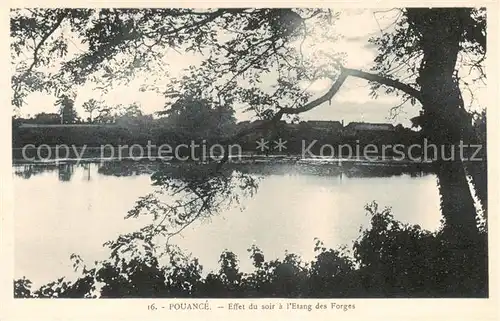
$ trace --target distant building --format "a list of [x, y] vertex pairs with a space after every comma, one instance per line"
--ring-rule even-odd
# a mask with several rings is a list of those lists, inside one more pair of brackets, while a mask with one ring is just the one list
[[323, 132], [334, 133], [342, 131], [342, 126], [341, 122], [337, 121], [302, 121], [298, 124], [288, 124], [287, 127], [293, 130], [319, 131]]
[[359, 132], [367, 131], [376, 132], [392, 132], [396, 131], [394, 125], [385, 123], [372, 123], [356, 122], [352, 122], [345, 126], [344, 129], [344, 133], [349, 134], [355, 134]]
[[338, 131], [342, 130], [343, 127], [341, 122], [337, 121], [309, 121], [308, 120], [307, 125], [312, 127], [316, 129], [323, 130], [334, 131]]

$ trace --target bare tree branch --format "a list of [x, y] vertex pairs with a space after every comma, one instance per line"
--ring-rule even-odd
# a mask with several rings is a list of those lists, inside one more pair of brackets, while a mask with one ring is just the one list
[[395, 88], [400, 90], [420, 101], [422, 100], [420, 91], [408, 85], [386, 77], [375, 74], [369, 73], [354, 69], [342, 68], [341, 74], [339, 76], [327, 93], [320, 97], [298, 108], [283, 108], [279, 110], [284, 114], [299, 114], [310, 110], [323, 103], [332, 99], [334, 95], [338, 92], [348, 76], [356, 77], [375, 82]]
[[413, 97], [422, 103], [422, 95], [420, 91], [414, 88], [409, 85], [396, 80], [385, 77], [380, 75], [369, 73], [354, 69], [350, 69], [344, 68], [342, 72], [347, 74], [349, 76], [360, 78], [370, 81], [372, 81], [391, 87], [398, 89], [409, 95]]

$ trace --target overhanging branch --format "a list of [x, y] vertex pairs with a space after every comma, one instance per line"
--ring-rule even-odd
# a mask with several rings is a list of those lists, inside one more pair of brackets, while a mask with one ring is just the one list
[[414, 88], [409, 85], [396, 80], [385, 77], [380, 75], [364, 72], [359, 70], [353, 69], [344, 68], [342, 72], [347, 74], [349, 76], [360, 78], [370, 81], [373, 81], [399, 90], [413, 97], [422, 103], [422, 96], [420, 91]]
[[299, 114], [310, 110], [318, 106], [327, 101], [330, 101], [339, 90], [349, 75], [350, 76], [360, 78], [370, 81], [378, 82], [378, 83], [398, 89], [413, 97], [422, 103], [422, 96], [420, 91], [408, 85], [393, 79], [388, 78], [380, 75], [364, 72], [356, 69], [342, 68], [339, 76], [327, 93], [320, 97], [298, 108], [283, 108], [279, 110], [283, 114]]
[[348, 75], [346, 73], [342, 72], [327, 93], [320, 97], [300, 107], [296, 108], [283, 108], [279, 111], [283, 114], [299, 114], [310, 110], [327, 101], [330, 101], [333, 97], [339, 90], [345, 81]]
[[35, 46], [33, 57], [33, 61], [32, 63], [25, 73], [25, 75], [29, 74], [38, 63], [39, 59], [38, 55], [39, 51], [49, 37], [57, 30], [64, 20], [68, 15], [69, 11], [66, 11], [66, 12], [60, 15], [56, 21], [56, 22], [52, 27], [42, 38], [36, 47]]

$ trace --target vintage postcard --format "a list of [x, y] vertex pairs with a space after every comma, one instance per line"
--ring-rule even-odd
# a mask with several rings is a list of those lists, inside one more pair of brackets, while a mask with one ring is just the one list
[[490, 2], [376, 2], [263, 3], [171, 2], [18, 2], [3, 5], [4, 68], [2, 126], [6, 153], [2, 157], [1, 207], [2, 215], [2, 320], [62, 320], [217, 319], [224, 318], [405, 320], [410, 319], [496, 320], [497, 288], [498, 210], [497, 128], [498, 68], [498, 3]]

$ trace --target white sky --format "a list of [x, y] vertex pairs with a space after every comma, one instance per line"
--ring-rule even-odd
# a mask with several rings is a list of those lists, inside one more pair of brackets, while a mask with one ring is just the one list
[[[304, 120], [343, 120], [347, 123], [354, 121], [401, 123], [406, 126], [410, 125], [409, 119], [418, 114], [419, 107], [406, 106], [401, 114], [393, 120], [388, 119], [390, 108], [401, 104], [399, 98], [382, 94], [376, 99], [371, 98], [367, 81], [349, 77], [330, 105], [326, 103], [300, 116]], [[371, 9], [356, 9], [343, 12], [336, 24], [336, 31], [344, 37], [337, 42], [339, 52], [344, 52], [348, 55], [346, 67], [357, 68], [368, 71], [376, 54], [375, 49], [368, 46], [368, 38], [375, 35], [394, 21], [394, 13], [376, 14]], [[111, 105], [126, 104], [138, 102], [145, 113], [152, 113], [164, 109], [164, 98], [153, 92], [142, 92], [138, 90], [145, 79], [137, 78], [128, 85], [116, 87], [107, 94], [103, 95], [89, 86], [84, 87], [79, 90], [75, 105], [77, 111], [80, 116], [86, 117], [81, 105], [90, 98], [102, 100]], [[42, 93], [33, 93], [26, 99], [26, 103], [21, 110], [21, 115], [28, 116], [43, 112], [57, 112], [58, 108], [54, 106], [56, 98]], [[180, 55], [171, 50], [169, 54], [170, 70], [174, 69], [172, 75], [193, 63], [200, 61], [197, 57], [184, 54]], [[309, 88], [318, 97], [328, 90], [330, 81], [319, 81]], [[240, 108], [235, 107], [238, 120], [249, 120], [253, 115], [249, 113], [242, 113]], [[484, 91], [475, 93], [479, 100], [485, 94]], [[465, 93], [463, 98], [467, 101]], [[77, 46], [70, 43], [70, 46]]]

